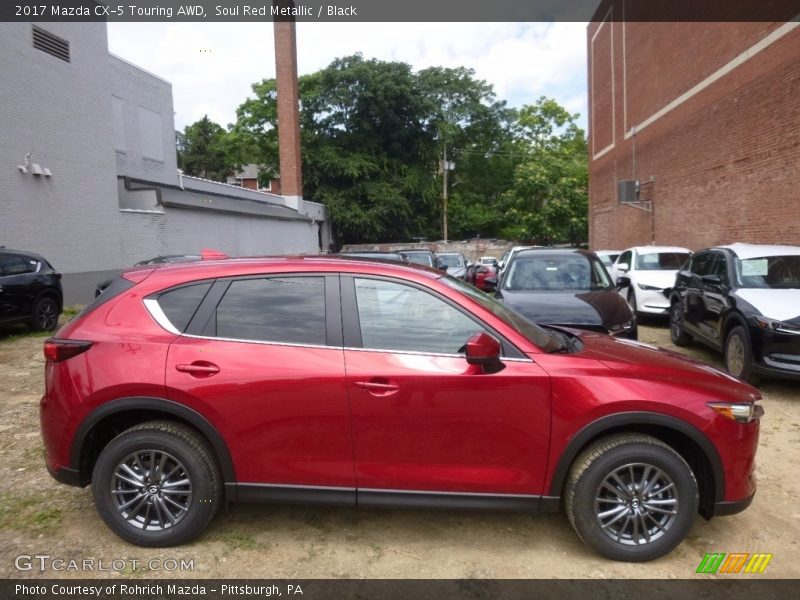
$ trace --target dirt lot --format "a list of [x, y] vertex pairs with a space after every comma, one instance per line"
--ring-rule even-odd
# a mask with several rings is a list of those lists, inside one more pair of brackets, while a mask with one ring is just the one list
[[[799, 578], [800, 568], [796, 558], [800, 549], [800, 478], [800, 384], [769, 382], [762, 385], [765, 409], [758, 463], [759, 491], [750, 509], [740, 515], [708, 521], [698, 518], [687, 540], [667, 557], [647, 564], [620, 564], [597, 557], [579, 541], [563, 515], [533, 515], [509, 513], [391, 510], [233, 505], [217, 517], [207, 532], [196, 543], [176, 549], [147, 550], [124, 543], [107, 529], [94, 511], [90, 490], [62, 486], [50, 478], [43, 465], [37, 406], [43, 387], [42, 336], [29, 335], [21, 328], [0, 331], [0, 577], [41, 576], [37, 569], [20, 573], [13, 564], [16, 556], [42, 554], [56, 558], [103, 561], [107, 569], [114, 559], [138, 560], [139, 569], [126, 568], [120, 575], [149, 577], [176, 576], [177, 572], [140, 570], [151, 559], [194, 559], [194, 570], [179, 573], [187, 577], [334, 577], [509, 578], [564, 577], [691, 578], [705, 552], [769, 552], [775, 555], [762, 577]], [[640, 328], [641, 340], [670, 347], [667, 328], [658, 322]], [[46, 576], [120, 576], [115, 572], [75, 573], [47, 571]], [[687, 352], [713, 363], [720, 363], [716, 355], [695, 345]]]

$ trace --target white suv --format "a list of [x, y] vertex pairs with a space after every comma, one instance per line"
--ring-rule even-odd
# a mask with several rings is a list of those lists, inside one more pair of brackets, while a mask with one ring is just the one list
[[640, 246], [627, 249], [621, 253], [609, 270], [612, 279], [619, 288], [619, 292], [627, 299], [632, 311], [637, 314], [667, 315], [670, 307], [669, 294], [674, 284], [677, 272], [693, 253], [687, 248], [664, 246]]

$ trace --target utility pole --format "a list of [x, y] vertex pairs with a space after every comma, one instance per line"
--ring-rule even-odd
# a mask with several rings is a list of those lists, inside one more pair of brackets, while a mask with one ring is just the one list
[[447, 159], [447, 149], [446, 140], [443, 143], [443, 158], [442, 162], [443, 176], [443, 239], [446, 244], [448, 241], [448, 173], [449, 167]]

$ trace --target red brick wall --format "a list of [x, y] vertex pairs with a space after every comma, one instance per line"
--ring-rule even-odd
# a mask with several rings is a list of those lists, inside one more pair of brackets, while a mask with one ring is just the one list
[[[639, 124], [783, 24], [755, 23], [624, 23], [627, 61], [623, 62], [623, 23], [614, 23], [615, 146], [605, 154], [590, 161], [590, 242], [593, 248], [621, 248], [638, 244], [676, 244], [696, 249], [715, 244], [739, 242], [800, 243], [800, 27], [793, 30], [627, 140], [624, 132]], [[653, 215], [616, 202], [616, 181], [633, 178], [652, 183]], [[590, 137], [602, 133], [601, 120], [609, 121], [609, 109], [595, 110], [609, 102], [607, 87], [591, 83], [592, 57], [590, 52]], [[589, 49], [599, 23], [591, 23], [587, 32]], [[633, 169], [635, 140], [635, 175]]]

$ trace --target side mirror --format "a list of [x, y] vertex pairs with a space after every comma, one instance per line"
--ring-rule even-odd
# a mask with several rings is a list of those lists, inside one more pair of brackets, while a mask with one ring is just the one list
[[617, 266], [617, 270], [623, 272], [628, 272], [630, 267], [628, 263], [619, 263]]
[[623, 289], [631, 286], [631, 281], [629, 277], [618, 277], [616, 281], [616, 287], [620, 289]]
[[721, 280], [718, 275], [711, 274], [707, 275], [702, 275], [702, 283], [710, 285], [721, 285]]
[[465, 348], [465, 355], [468, 364], [482, 366], [484, 373], [494, 373], [502, 370], [504, 366], [500, 359], [501, 346], [499, 340], [484, 332], [479, 332], [471, 336], [467, 341]]

